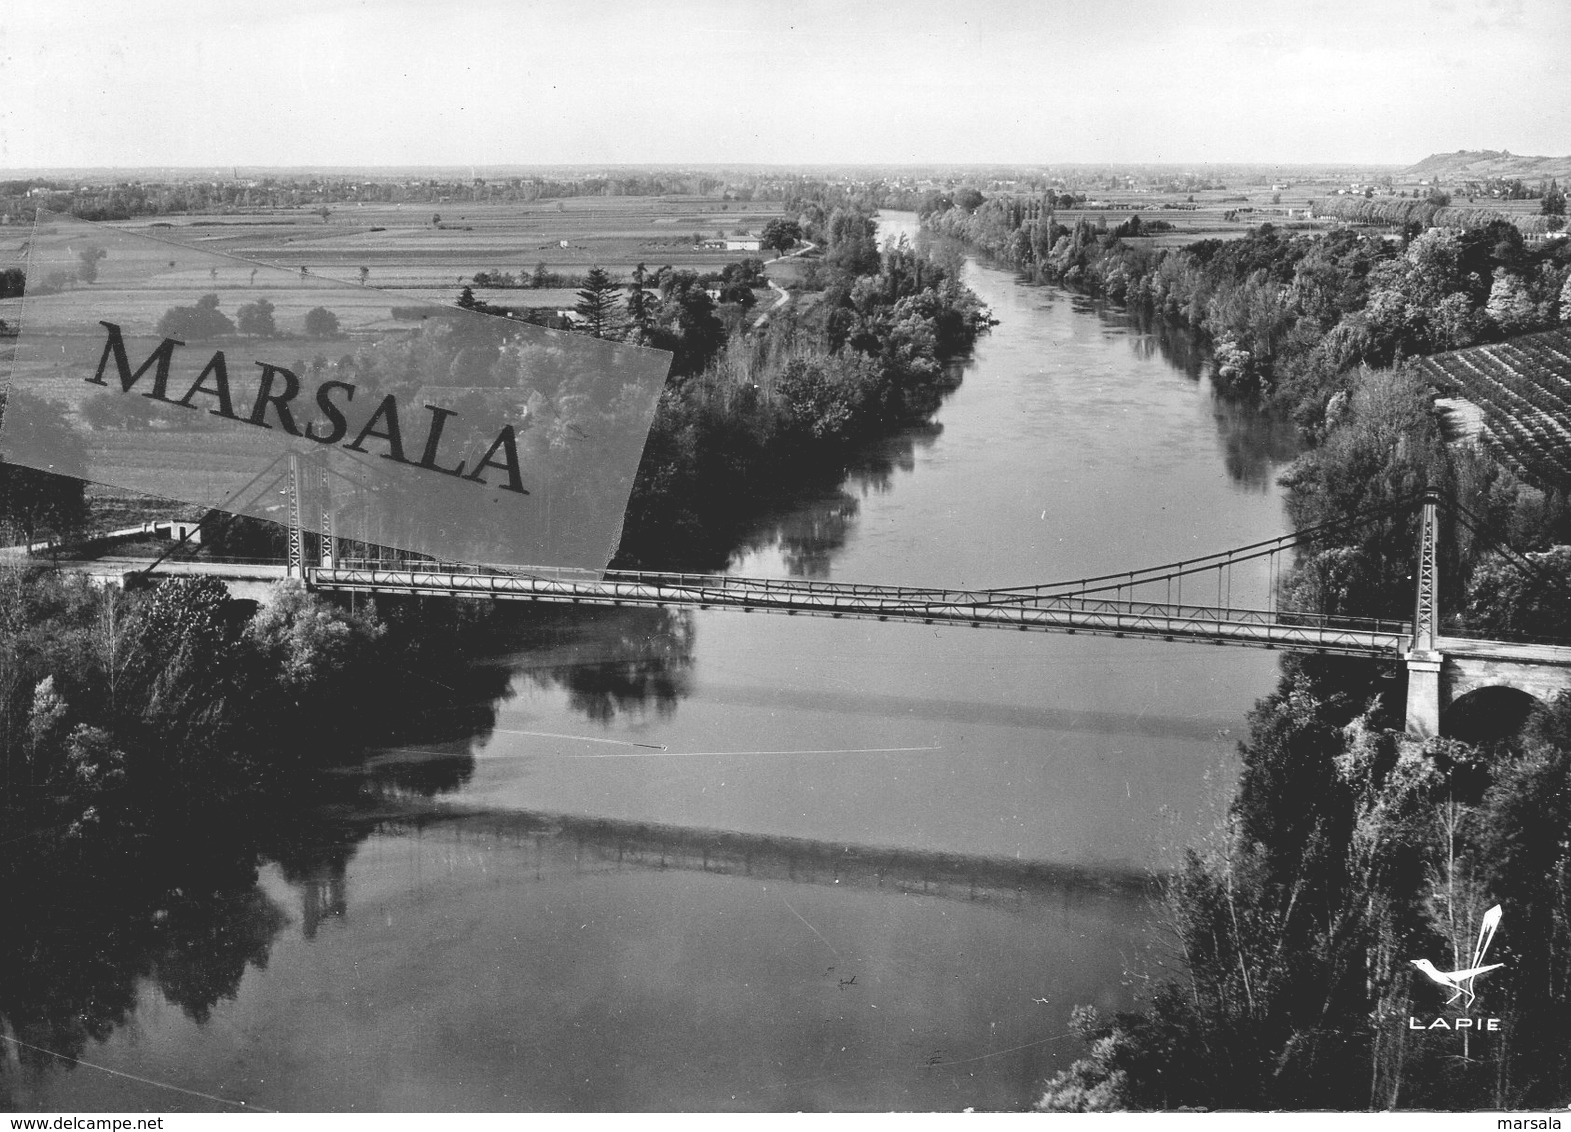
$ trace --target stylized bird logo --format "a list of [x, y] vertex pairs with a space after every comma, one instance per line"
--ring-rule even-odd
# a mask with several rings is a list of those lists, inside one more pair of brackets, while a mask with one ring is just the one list
[[1482, 965], [1483, 958], [1495, 934], [1503, 913], [1500, 904], [1488, 910], [1483, 916], [1478, 941], [1469, 967], [1451, 972], [1441, 972], [1427, 958], [1409, 961], [1433, 981], [1442, 986], [1449, 987], [1454, 991], [1447, 1004], [1465, 995], [1467, 999], [1465, 1008], [1470, 1007], [1476, 996], [1472, 989], [1473, 980], [1482, 975], [1505, 965], [1501, 963]]

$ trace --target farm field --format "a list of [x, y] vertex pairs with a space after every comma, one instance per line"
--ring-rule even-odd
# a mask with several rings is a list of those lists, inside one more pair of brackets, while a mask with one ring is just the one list
[[1482, 410], [1485, 441], [1509, 467], [1540, 488], [1560, 491], [1571, 485], [1571, 381], [1564, 376], [1571, 368], [1571, 330], [1556, 329], [1492, 344], [1416, 359], [1422, 375], [1442, 391], [1470, 402]]
[[[781, 215], [779, 202], [727, 202], [714, 198], [580, 198], [533, 204], [466, 204], [435, 214], [428, 205], [345, 205], [331, 211], [327, 221], [303, 208], [245, 215], [145, 218], [105, 225], [105, 229], [149, 237], [170, 245], [166, 256], [153, 244], [138, 252], [134, 281], [128, 278], [129, 266], [108, 261], [92, 291], [118, 309], [126, 303], [153, 316], [215, 290], [225, 295], [225, 310], [260, 297], [276, 304], [279, 329], [291, 333], [313, 306], [326, 305], [336, 313], [346, 331], [392, 328], [391, 305], [454, 304], [462, 287], [471, 286], [476, 298], [499, 305], [567, 309], [577, 302], [576, 288], [498, 288], [473, 285], [476, 273], [532, 274], [536, 269], [576, 278], [597, 264], [623, 282], [638, 263], [711, 273], [749, 256], [765, 257], [772, 253], [703, 249], [693, 243], [746, 232], [755, 237], [769, 220]], [[0, 263], [21, 263], [30, 228], [0, 229]], [[135, 291], [135, 297], [115, 293], [117, 275]], [[319, 293], [324, 284], [342, 284], [329, 302]], [[290, 275], [254, 271], [258, 264], [282, 268]], [[774, 296], [761, 287], [756, 296], [767, 304]]]
[[[420, 323], [407, 311], [395, 318], [395, 308], [455, 304], [461, 288], [470, 285], [477, 299], [501, 306], [571, 309], [578, 301], [576, 287], [504, 288], [471, 286], [478, 271], [529, 275], [542, 263], [549, 272], [574, 279], [598, 263], [623, 281], [638, 262], [711, 272], [760, 252], [695, 249], [693, 238], [758, 231], [781, 211], [778, 202], [751, 204], [702, 199], [592, 198], [528, 205], [468, 204], [442, 208], [440, 226], [427, 206], [342, 206], [323, 218], [304, 209], [245, 216], [176, 216], [90, 227], [77, 220], [0, 229], [0, 264], [26, 262], [26, 245], [36, 234], [40, 248], [68, 241], [52, 261], [34, 263], [34, 281], [61, 274], [61, 282], [19, 299], [0, 300], [0, 318], [24, 331], [24, 342], [48, 335], [49, 348], [28, 347], [16, 353], [17, 373], [34, 392], [62, 406], [87, 440], [94, 480], [123, 479], [128, 472], [163, 496], [178, 494], [187, 472], [150, 467], [132, 432], [87, 429], [82, 412], [96, 390], [52, 360], [56, 344], [86, 358], [102, 349], [101, 318], [146, 333], [172, 308], [194, 306], [203, 295], [217, 296], [219, 312], [234, 321], [241, 306], [264, 299], [272, 305], [276, 336], [214, 340], [238, 357], [270, 359], [304, 373], [388, 332], [410, 332]], [[146, 518], [186, 517], [192, 508], [154, 496], [139, 498], [123, 489], [94, 487], [92, 531], [109, 530]], [[76, 254], [88, 243], [105, 251], [92, 284], [71, 279]], [[326, 338], [306, 332], [306, 314], [321, 306], [338, 318], [338, 334]], [[228, 480], [222, 432], [195, 461]], [[759, 312], [778, 298], [766, 287], [756, 290]]]
[[359, 284], [364, 266], [369, 287], [449, 294], [471, 281], [476, 272], [531, 273], [541, 264], [547, 271], [578, 276], [594, 264], [623, 277], [639, 263], [712, 272], [751, 253], [696, 248], [694, 235], [703, 240], [759, 234], [767, 221], [781, 215], [780, 202], [740, 202], [706, 198], [595, 197], [523, 204], [474, 202], [437, 205], [345, 204], [331, 210], [326, 220], [305, 208], [223, 217], [141, 218], [114, 226], [198, 249], [307, 271], [316, 276]]
[[1081, 218], [1113, 227], [1135, 214], [1145, 221], [1160, 220], [1174, 225], [1173, 230], [1150, 236], [1129, 238], [1129, 242], [1152, 247], [1180, 247], [1201, 239], [1235, 239], [1267, 222], [1296, 230], [1325, 231], [1337, 226], [1337, 221], [1305, 219], [1304, 214], [1312, 200], [1335, 192], [1336, 185], [1314, 184], [1275, 190], [1269, 185], [1201, 191], [1185, 194], [1132, 190], [1110, 190], [1090, 194], [1103, 208], [1056, 209], [1055, 220], [1070, 227]]
[[[1290, 184], [1278, 190], [1269, 184], [1198, 191], [1191, 195], [1137, 190], [1109, 190], [1089, 193], [1102, 207], [1055, 210], [1057, 222], [1070, 225], [1082, 218], [1114, 227], [1136, 213], [1144, 220], [1160, 220], [1174, 225], [1173, 230], [1150, 236], [1127, 237], [1128, 242], [1153, 247], [1181, 247], [1202, 239], [1237, 239], [1266, 222], [1294, 232], [1325, 232], [1344, 225], [1336, 218], [1307, 216], [1312, 201], [1334, 199], [1349, 188], [1346, 182], [1318, 181]], [[1501, 200], [1485, 197], [1474, 199], [1458, 194], [1453, 199], [1454, 207], [1488, 209], [1513, 218], [1536, 216], [1541, 206], [1537, 199]], [[1396, 187], [1415, 194], [1422, 190], [1418, 184], [1400, 184]], [[1391, 196], [1377, 193], [1376, 200], [1391, 200]]]
[[[83, 302], [129, 325], [154, 326], [164, 312], [215, 292], [230, 319], [241, 305], [263, 298], [273, 304], [278, 335], [268, 348], [283, 364], [309, 365], [313, 357], [337, 358], [370, 336], [415, 327], [417, 319], [394, 317], [394, 308], [453, 304], [465, 286], [481, 301], [501, 306], [571, 309], [578, 300], [576, 287], [502, 288], [474, 284], [476, 274], [530, 276], [539, 269], [571, 280], [597, 264], [624, 281], [638, 263], [710, 272], [759, 252], [706, 249], [694, 242], [757, 233], [784, 209], [779, 201], [742, 202], [695, 196], [583, 197], [525, 203], [470, 201], [395, 204], [347, 203], [329, 207], [326, 217], [306, 206], [242, 214], [147, 217], [101, 226], [111, 252], [91, 285], [71, 284], [66, 295], [29, 303], [23, 321], [30, 331], [48, 330], [51, 310], [79, 313]], [[1240, 185], [1186, 193], [1134, 189], [1085, 190], [1099, 207], [1056, 211], [1060, 224], [1084, 218], [1112, 227], [1135, 215], [1172, 224], [1174, 230], [1129, 240], [1155, 247], [1181, 246], [1202, 239], [1230, 239], [1268, 222], [1296, 231], [1320, 231], [1340, 226], [1341, 221], [1305, 217], [1311, 201], [1334, 197], [1353, 181], [1321, 180]], [[337, 340], [314, 340], [303, 331], [306, 313], [319, 306], [331, 310], [341, 325]], [[0, 228], [0, 262], [22, 262], [30, 227]], [[768, 265], [772, 281], [789, 286], [802, 278], [805, 261], [791, 258]], [[49, 394], [78, 411], [84, 390], [45, 379]], [[1533, 213], [1538, 201], [1478, 202], [1504, 211]], [[1523, 425], [1497, 412], [1490, 418], [1494, 436]], [[772, 306], [779, 293], [759, 288], [757, 313]], [[1564, 475], [1556, 457], [1547, 457], [1542, 475]], [[120, 232], [152, 240], [118, 240]], [[15, 311], [0, 310], [0, 316], [14, 322]]]

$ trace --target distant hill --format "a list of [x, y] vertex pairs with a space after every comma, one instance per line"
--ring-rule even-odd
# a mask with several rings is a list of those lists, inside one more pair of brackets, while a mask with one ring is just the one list
[[1474, 151], [1460, 150], [1453, 153], [1433, 154], [1407, 169], [1405, 174], [1430, 179], [1438, 177], [1443, 181], [1472, 179], [1483, 180], [1499, 177], [1533, 181], [1549, 177], [1564, 178], [1571, 177], [1571, 157], [1527, 156], [1512, 154], [1507, 151], [1478, 150]]

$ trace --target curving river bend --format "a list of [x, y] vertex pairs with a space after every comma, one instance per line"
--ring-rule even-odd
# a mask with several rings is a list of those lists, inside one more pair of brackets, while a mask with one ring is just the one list
[[[232, 1100], [273, 1109], [759, 1110], [1021, 1108], [1033, 1101], [1044, 1076], [1084, 1053], [1066, 1025], [1075, 1004], [1123, 1009], [1164, 960], [1141, 877], [1205, 835], [1228, 797], [1246, 710], [1276, 679], [1272, 653], [1150, 642], [733, 613], [576, 610], [545, 615], [515, 656], [494, 729], [449, 749], [394, 748], [381, 761], [405, 771], [473, 754], [442, 801], [466, 814], [451, 821], [384, 826], [306, 861], [265, 866], [252, 918], [224, 928], [263, 942], [209, 1010], [191, 1011], [153, 977], [141, 982], [129, 1021], [81, 1056], [146, 1082], [82, 1067], [24, 1072], [18, 1094], [26, 1106], [54, 1110], [215, 1109]], [[731, 571], [887, 583], [1004, 586], [1092, 575], [1260, 541], [1286, 529], [1275, 474], [1293, 452], [1282, 428], [1216, 398], [1190, 341], [1083, 297], [967, 260], [964, 276], [1000, 320], [931, 424], [875, 446], [838, 488], [772, 517], [732, 556]], [[1234, 604], [1264, 601], [1266, 580], [1237, 578]], [[914, 216], [885, 213], [884, 234], [915, 233]]]

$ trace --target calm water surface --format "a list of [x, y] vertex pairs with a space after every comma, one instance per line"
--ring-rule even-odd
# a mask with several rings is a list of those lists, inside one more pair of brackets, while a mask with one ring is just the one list
[[[1134, 880], [1207, 832], [1232, 785], [1245, 712], [1276, 678], [1272, 653], [1111, 639], [739, 614], [600, 610], [547, 615], [516, 656], [494, 729], [442, 752], [460, 784], [440, 800], [468, 816], [423, 825], [385, 826], [302, 865], [263, 868], [245, 924], [262, 942], [206, 1011], [193, 1011], [156, 971], [141, 981], [129, 1020], [80, 1057], [159, 1084], [135, 1082], [90, 1068], [17, 1070], [25, 1103], [52, 1109], [215, 1109], [219, 1099], [278, 1109], [929, 1109], [1025, 1107], [1046, 1075], [1084, 1052], [1065, 1027], [1076, 1003], [1119, 1010], [1162, 968], [1152, 908]], [[876, 446], [838, 488], [771, 518], [733, 555], [732, 572], [907, 584], [1005, 586], [1099, 574], [1259, 541], [1286, 529], [1274, 474], [1293, 451], [1280, 428], [1215, 398], [1191, 343], [1077, 295], [967, 261], [964, 277], [1000, 319], [932, 424]], [[387, 751], [385, 765], [416, 768], [439, 755], [421, 747]], [[1234, 604], [1265, 600], [1266, 579], [1236, 576]], [[913, 216], [885, 214], [884, 232], [914, 231]]]

